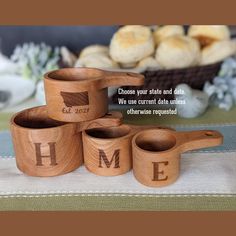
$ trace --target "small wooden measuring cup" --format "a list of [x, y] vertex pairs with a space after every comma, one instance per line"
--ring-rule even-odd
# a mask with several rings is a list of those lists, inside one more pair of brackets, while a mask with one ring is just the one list
[[152, 129], [139, 132], [134, 136], [132, 141], [133, 159], [133, 169], [134, 175], [139, 182], [145, 185], [153, 187], [159, 187], [168, 185], [176, 181], [179, 175], [180, 167], [180, 159], [181, 153], [191, 150], [221, 145], [223, 141], [223, 137], [219, 132], [211, 130], [207, 130], [184, 132], [169, 131], [169, 130]]
[[125, 173], [129, 171], [132, 167], [132, 148], [131, 144], [132, 138], [138, 131], [145, 129], [157, 128], [162, 129], [170, 129], [172, 128], [153, 126], [138, 126], [122, 124], [122, 125], [115, 127], [105, 127], [88, 130], [83, 131], [83, 139], [84, 161], [85, 167], [91, 172], [98, 175], [105, 176], [111, 176], [120, 175]]
[[67, 123], [53, 120], [48, 117], [46, 105], [25, 110], [16, 114], [12, 117], [10, 126], [16, 158], [17, 166], [22, 172], [32, 176], [54, 176], [64, 174], [72, 171], [79, 167], [83, 163], [82, 140], [82, 130], [90, 128], [105, 126], [115, 126], [120, 125], [122, 116], [119, 112], [115, 112], [101, 118], [91, 121], [76, 123]]
[[65, 68], [46, 73], [44, 79], [45, 91], [49, 117], [56, 120], [70, 122], [80, 122], [95, 119], [104, 116], [108, 111], [108, 87], [113, 86], [119, 86], [128, 85], [139, 86], [144, 83], [144, 76], [136, 73], [122, 72], [111, 72], [93, 68]]

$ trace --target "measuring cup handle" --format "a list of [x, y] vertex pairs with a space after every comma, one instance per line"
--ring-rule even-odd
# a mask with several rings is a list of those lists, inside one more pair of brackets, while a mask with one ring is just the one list
[[100, 88], [104, 88], [114, 86], [130, 86], [128, 85], [135, 86], [140, 86], [144, 84], [144, 79], [145, 79], [143, 75], [137, 73], [125, 72], [116, 72], [104, 71], [105, 79], [104, 77], [101, 81], [100, 79]]
[[177, 141], [181, 152], [184, 152], [197, 149], [211, 147], [217, 146], [222, 144], [223, 142], [223, 138], [222, 134], [217, 131], [209, 130], [203, 130], [199, 131], [181, 132], [177, 132], [176, 135]]
[[94, 120], [81, 122], [77, 124], [77, 131], [75, 132], [80, 132], [87, 129], [90, 129], [104, 127], [109, 127], [118, 126], [122, 124], [122, 120], [123, 118], [122, 113], [115, 111], [113, 111], [106, 114], [106, 115], [100, 118]]

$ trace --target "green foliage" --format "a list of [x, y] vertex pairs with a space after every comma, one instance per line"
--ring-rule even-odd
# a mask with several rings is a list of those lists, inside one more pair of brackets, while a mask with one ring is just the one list
[[21, 47], [21, 45], [16, 46], [16, 47], [11, 57], [12, 61], [17, 64], [18, 70], [17, 70], [19, 74], [23, 76], [23, 78], [27, 79], [31, 79], [35, 81], [36, 82], [43, 78], [43, 75], [47, 72], [53, 70], [58, 69], [58, 64], [60, 57], [60, 53], [59, 48], [51, 49], [53, 48], [49, 46], [44, 43], [39, 44], [35, 44], [31, 42], [32, 43], [24, 43]]

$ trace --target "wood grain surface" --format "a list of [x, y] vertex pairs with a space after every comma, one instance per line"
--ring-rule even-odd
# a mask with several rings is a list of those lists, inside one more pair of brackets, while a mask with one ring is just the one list
[[66, 123], [53, 120], [48, 117], [47, 109], [46, 105], [25, 110], [16, 114], [12, 117], [10, 126], [16, 158], [17, 166], [20, 170], [28, 175], [35, 176], [54, 176], [64, 174], [72, 171], [78, 168], [83, 162], [82, 130], [92, 128], [104, 126], [116, 126], [121, 124], [122, 115], [118, 112], [114, 112], [96, 120], [77, 123]]
[[84, 161], [86, 168], [91, 172], [98, 175], [105, 176], [111, 176], [120, 175], [125, 173], [131, 170], [132, 166], [132, 138], [138, 131], [143, 130], [156, 128], [162, 129], [166, 129], [173, 130], [169, 127], [149, 126], [139, 126], [123, 124], [117, 127], [113, 127], [107, 128], [106, 127], [88, 130], [83, 131], [83, 139]]
[[134, 175], [139, 182], [150, 187], [160, 187], [168, 185], [176, 181], [179, 175], [180, 169], [180, 161], [181, 153], [191, 150], [221, 145], [223, 141], [223, 136], [219, 132], [211, 130], [207, 130], [184, 132], [179, 132], [167, 130], [155, 129], [141, 131], [134, 136], [132, 141], [133, 159], [133, 169]]
[[120, 86], [127, 85], [138, 86], [144, 84], [144, 76], [140, 74], [125, 72], [113, 72], [92, 68], [64, 68], [45, 74], [44, 79], [46, 99], [49, 117], [56, 120], [70, 122], [78, 122], [96, 119], [105, 115], [108, 111], [108, 87], [113, 86]]

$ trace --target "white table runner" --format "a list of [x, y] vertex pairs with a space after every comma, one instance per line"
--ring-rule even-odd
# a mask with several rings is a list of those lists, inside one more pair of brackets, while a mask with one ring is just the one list
[[160, 188], [153, 188], [147, 187], [137, 182], [132, 173], [132, 172], [119, 176], [113, 177], [105, 177], [97, 176], [89, 172], [83, 167], [82, 167], [71, 173], [62, 176], [52, 177], [30, 177], [21, 173], [16, 167], [14, 158], [0, 158], [0, 196], [5, 197], [13, 195], [52, 195], [56, 194], [60, 195], [77, 194], [87, 194], [108, 195], [112, 194], [127, 195], [165, 195], [169, 194], [180, 195], [231, 195], [236, 194], [236, 152], [214, 153], [189, 153], [182, 155], [181, 166], [181, 174], [179, 178], [174, 184]]

